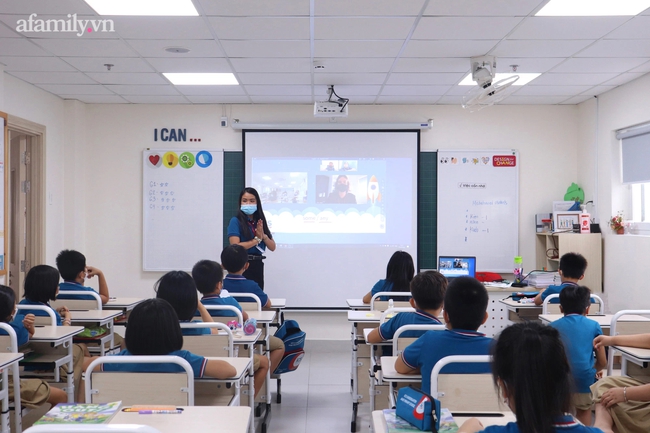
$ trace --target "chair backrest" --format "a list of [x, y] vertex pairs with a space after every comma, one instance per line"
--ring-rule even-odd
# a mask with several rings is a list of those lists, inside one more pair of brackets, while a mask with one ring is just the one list
[[[50, 304], [55, 310], [63, 306], [64, 306], [71, 310], [102, 310], [102, 303], [101, 298], [97, 292], [93, 291], [85, 291], [67, 290], [62, 292], [60, 291], [56, 300], [50, 302]], [[88, 299], [61, 299], [62, 296], [66, 296], [69, 295], [76, 295], [91, 296], [95, 299], [90, 300]]]
[[17, 336], [14, 329], [8, 324], [0, 321], [0, 329], [4, 330], [8, 335], [0, 335], [0, 353], [17, 353], [18, 351]]
[[445, 374], [440, 374], [441, 369], [450, 363], [489, 363], [492, 358], [488, 355], [456, 355], [443, 358], [435, 364], [431, 374], [431, 395], [440, 400], [443, 407], [448, 408], [452, 411], [470, 411], [474, 412], [503, 411], [498, 394], [493, 383], [492, 375], [487, 373], [473, 374]]
[[204, 357], [233, 357], [233, 343], [234, 337], [232, 332], [228, 326], [219, 322], [184, 322], [180, 324], [182, 329], [195, 328], [215, 328], [219, 329], [219, 334], [191, 335], [183, 335], [183, 349]]
[[[91, 362], [86, 370], [85, 391], [86, 402], [99, 403], [105, 403], [121, 400], [123, 405], [144, 404], [190, 406], [194, 406], [194, 376], [192, 368], [187, 361], [177, 356], [106, 356], [98, 358]], [[107, 363], [131, 363], [152, 364], [156, 363], [177, 364], [186, 371], [183, 372], [162, 373], [144, 372], [110, 372], [92, 371], [99, 365]]]
[[16, 304], [17, 310], [38, 310], [45, 311], [49, 317], [41, 316], [35, 316], [35, 325], [42, 325], [57, 326], [56, 316], [53, 309], [44, 305], [34, 305]]
[[444, 331], [447, 327], [443, 324], [411, 324], [405, 325], [397, 329], [393, 337], [393, 355], [396, 356], [419, 337], [403, 337], [400, 335], [408, 331], [425, 331], [421, 333], [431, 330], [438, 331]]
[[[627, 315], [650, 315], [650, 310], [621, 310], [613, 315], [610, 324], [610, 329], [609, 336], [626, 335], [650, 332], [650, 322], [625, 322], [617, 323], [620, 317]], [[607, 375], [611, 377], [613, 370], [614, 350], [610, 347], [607, 363]]]
[[32, 426], [23, 432], [25, 433], [161, 433], [160, 430], [150, 426], [133, 424], [107, 424], [85, 425], [61, 424], [44, 424]]
[[[387, 309], [389, 305], [389, 301], [385, 301], [378, 299], [381, 297], [387, 297], [390, 299], [401, 298], [406, 297], [410, 299], [412, 296], [410, 292], [379, 292], [372, 296], [370, 304], [370, 309], [373, 310], [383, 311]], [[409, 301], [393, 301], [393, 307], [411, 307]]]
[[[237, 317], [236, 318], [239, 323], [243, 325], [243, 316], [241, 311], [235, 307], [231, 305], [205, 305], [206, 310], [211, 311], [215, 310], [218, 311], [230, 311], [236, 313]], [[227, 323], [230, 321], [234, 320], [234, 317], [230, 315], [231, 316], [212, 316], [212, 319], [216, 322], [223, 323]], [[194, 318], [200, 320], [200, 318], [196, 317]]]
[[[549, 302], [553, 299], [559, 299], [560, 294], [553, 294], [546, 297], [543, 302], [542, 307], [542, 314], [553, 314], [560, 313], [560, 304], [552, 304]], [[590, 313], [598, 313], [602, 314], [605, 310], [604, 302], [600, 296], [591, 293], [591, 303], [594, 304], [594, 299], [599, 306], [598, 311], [594, 311], [590, 310]]]
[[[252, 293], [247, 293], [241, 292], [243, 293], [230, 293], [230, 296], [236, 299], [244, 311], [262, 311], [262, 306], [261, 299], [256, 295]], [[252, 299], [256, 302], [251, 302], [248, 300], [245, 302], [241, 301], [241, 299]]]

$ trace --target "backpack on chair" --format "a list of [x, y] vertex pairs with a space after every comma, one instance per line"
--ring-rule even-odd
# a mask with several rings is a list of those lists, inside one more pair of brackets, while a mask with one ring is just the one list
[[282, 359], [275, 370], [272, 374], [277, 375], [293, 371], [297, 369], [304, 355], [304, 345], [306, 336], [305, 332], [301, 330], [298, 324], [295, 320], [285, 320], [283, 324], [278, 329], [274, 335], [283, 341], [285, 346], [285, 351]]

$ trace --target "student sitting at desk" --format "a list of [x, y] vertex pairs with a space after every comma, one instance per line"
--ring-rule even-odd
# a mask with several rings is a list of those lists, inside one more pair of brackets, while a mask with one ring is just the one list
[[[416, 374], [420, 372], [422, 376], [422, 390], [426, 393], [430, 393], [430, 378], [434, 365], [442, 358], [453, 355], [487, 355], [493, 340], [476, 331], [487, 319], [488, 294], [483, 284], [471, 277], [459, 277], [454, 279], [449, 283], [445, 294], [443, 314], [448, 329], [442, 331], [428, 331], [405, 349], [397, 359], [395, 365], [396, 372], [403, 374]], [[442, 373], [489, 373], [489, 366], [485, 364], [470, 364], [451, 364], [443, 368]]]
[[[0, 284], [0, 321], [9, 324], [15, 331], [17, 338], [17, 345], [22, 346], [28, 343], [29, 338], [35, 333], [34, 320], [35, 318], [33, 314], [16, 314], [15, 292], [9, 287]], [[20, 400], [22, 405], [32, 408], [35, 408], [45, 403], [49, 403], [53, 406], [59, 403], [63, 403], [67, 402], [67, 393], [61, 389], [49, 386], [46, 381], [39, 379], [20, 379]], [[14, 398], [13, 381], [9, 381], [9, 398], [12, 402]], [[0, 335], [8, 335], [6, 331], [0, 329]]]
[[76, 295], [63, 295], [67, 291], [94, 291], [93, 288], [84, 286], [85, 279], [97, 276], [99, 287], [99, 294], [102, 304], [106, 304], [109, 300], [109, 292], [106, 280], [102, 271], [95, 267], [86, 266], [86, 257], [81, 253], [74, 250], [62, 250], [56, 258], [56, 264], [59, 272], [64, 281], [59, 286], [60, 293], [59, 298], [66, 299], [95, 300], [93, 296]]
[[591, 292], [587, 287], [568, 285], [560, 293], [560, 307], [565, 317], [551, 323], [550, 325], [558, 330], [565, 347], [575, 385], [573, 397], [573, 404], [576, 409], [576, 418], [585, 425], [591, 425], [592, 418], [591, 413], [591, 408], [593, 404], [590, 387], [595, 383], [597, 373], [605, 367], [607, 363], [604, 347], [597, 348], [594, 356], [593, 340], [603, 334], [600, 325], [596, 322], [584, 316], [589, 313]]
[[[650, 384], [631, 377], [611, 376], [600, 380], [591, 387], [595, 403], [595, 421], [594, 426], [599, 428], [608, 433], [615, 431], [619, 433], [647, 433], [650, 429]], [[650, 334], [638, 334], [634, 335], [598, 336], [593, 343], [596, 349], [608, 346], [623, 346], [650, 349]]]
[[[587, 267], [587, 261], [580, 253], [565, 253], [560, 259], [558, 272], [561, 278], [561, 286], [552, 285], [548, 286], [544, 291], [537, 295], [534, 299], [535, 305], [542, 305], [547, 296], [554, 294], [559, 294], [565, 286], [572, 285], [577, 286], [579, 281], [584, 277], [584, 274]], [[551, 300], [551, 303], [558, 303], [554, 300]]]
[[[387, 265], [386, 274], [386, 278], [378, 281], [373, 287], [363, 298], [363, 302], [367, 304], [371, 302], [373, 296], [379, 292], [408, 292], [410, 283], [413, 278], [415, 271], [413, 260], [409, 253], [402, 251], [396, 251], [391, 257]], [[379, 299], [383, 301], [388, 299]]]
[[[438, 318], [442, 309], [442, 305], [447, 287], [447, 279], [441, 274], [436, 271], [427, 271], [417, 274], [410, 283], [410, 290], [412, 294], [410, 301], [411, 306], [417, 310], [414, 312], [401, 312], [396, 315], [368, 334], [368, 343], [378, 343], [392, 339], [396, 331], [402, 326], [411, 324], [426, 325], [430, 325], [441, 324]], [[402, 334], [403, 337], [418, 337], [426, 331], [408, 331]]]
[[[192, 276], [199, 292], [203, 295], [200, 301], [202, 305], [215, 306], [232, 306], [238, 309], [242, 314], [243, 320], [248, 320], [248, 314], [242, 308], [236, 299], [230, 296], [225, 297], [221, 297], [221, 293], [223, 288], [223, 268], [219, 263], [209, 260], [201, 260], [195, 264], [192, 270]], [[227, 316], [236, 317], [236, 313], [229, 311], [208, 310], [210, 316]], [[201, 315], [198, 310], [194, 316]]]
[[492, 351], [492, 373], [495, 383], [504, 402], [516, 415], [516, 423], [512, 422], [505, 425], [484, 427], [478, 419], [472, 418], [461, 425], [458, 433], [550, 433], [603, 433], [597, 428], [584, 426], [571, 415], [571, 387], [572, 383], [570, 367], [566, 357], [564, 346], [556, 329], [531, 321], [513, 324], [504, 329], [498, 337]]

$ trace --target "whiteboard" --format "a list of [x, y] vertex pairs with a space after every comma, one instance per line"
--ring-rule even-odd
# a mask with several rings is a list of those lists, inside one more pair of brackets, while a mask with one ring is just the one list
[[437, 256], [477, 256], [477, 271], [512, 272], [514, 259], [518, 254], [518, 179], [519, 161], [518, 152], [514, 150], [468, 150], [464, 151], [452, 150], [438, 150], [437, 243]]
[[164, 149], [148, 149], [143, 152], [143, 271], [190, 270], [196, 262], [202, 259], [219, 260], [223, 244], [223, 151]]

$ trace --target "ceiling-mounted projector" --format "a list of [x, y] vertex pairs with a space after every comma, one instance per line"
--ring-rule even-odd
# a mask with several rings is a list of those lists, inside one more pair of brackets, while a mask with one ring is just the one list
[[[334, 85], [330, 85], [328, 88], [329, 97], [327, 101], [317, 101], [314, 105], [314, 117], [348, 117], [348, 109], [349, 99], [339, 97], [334, 90]], [[333, 99], [334, 95], [337, 99]]]

